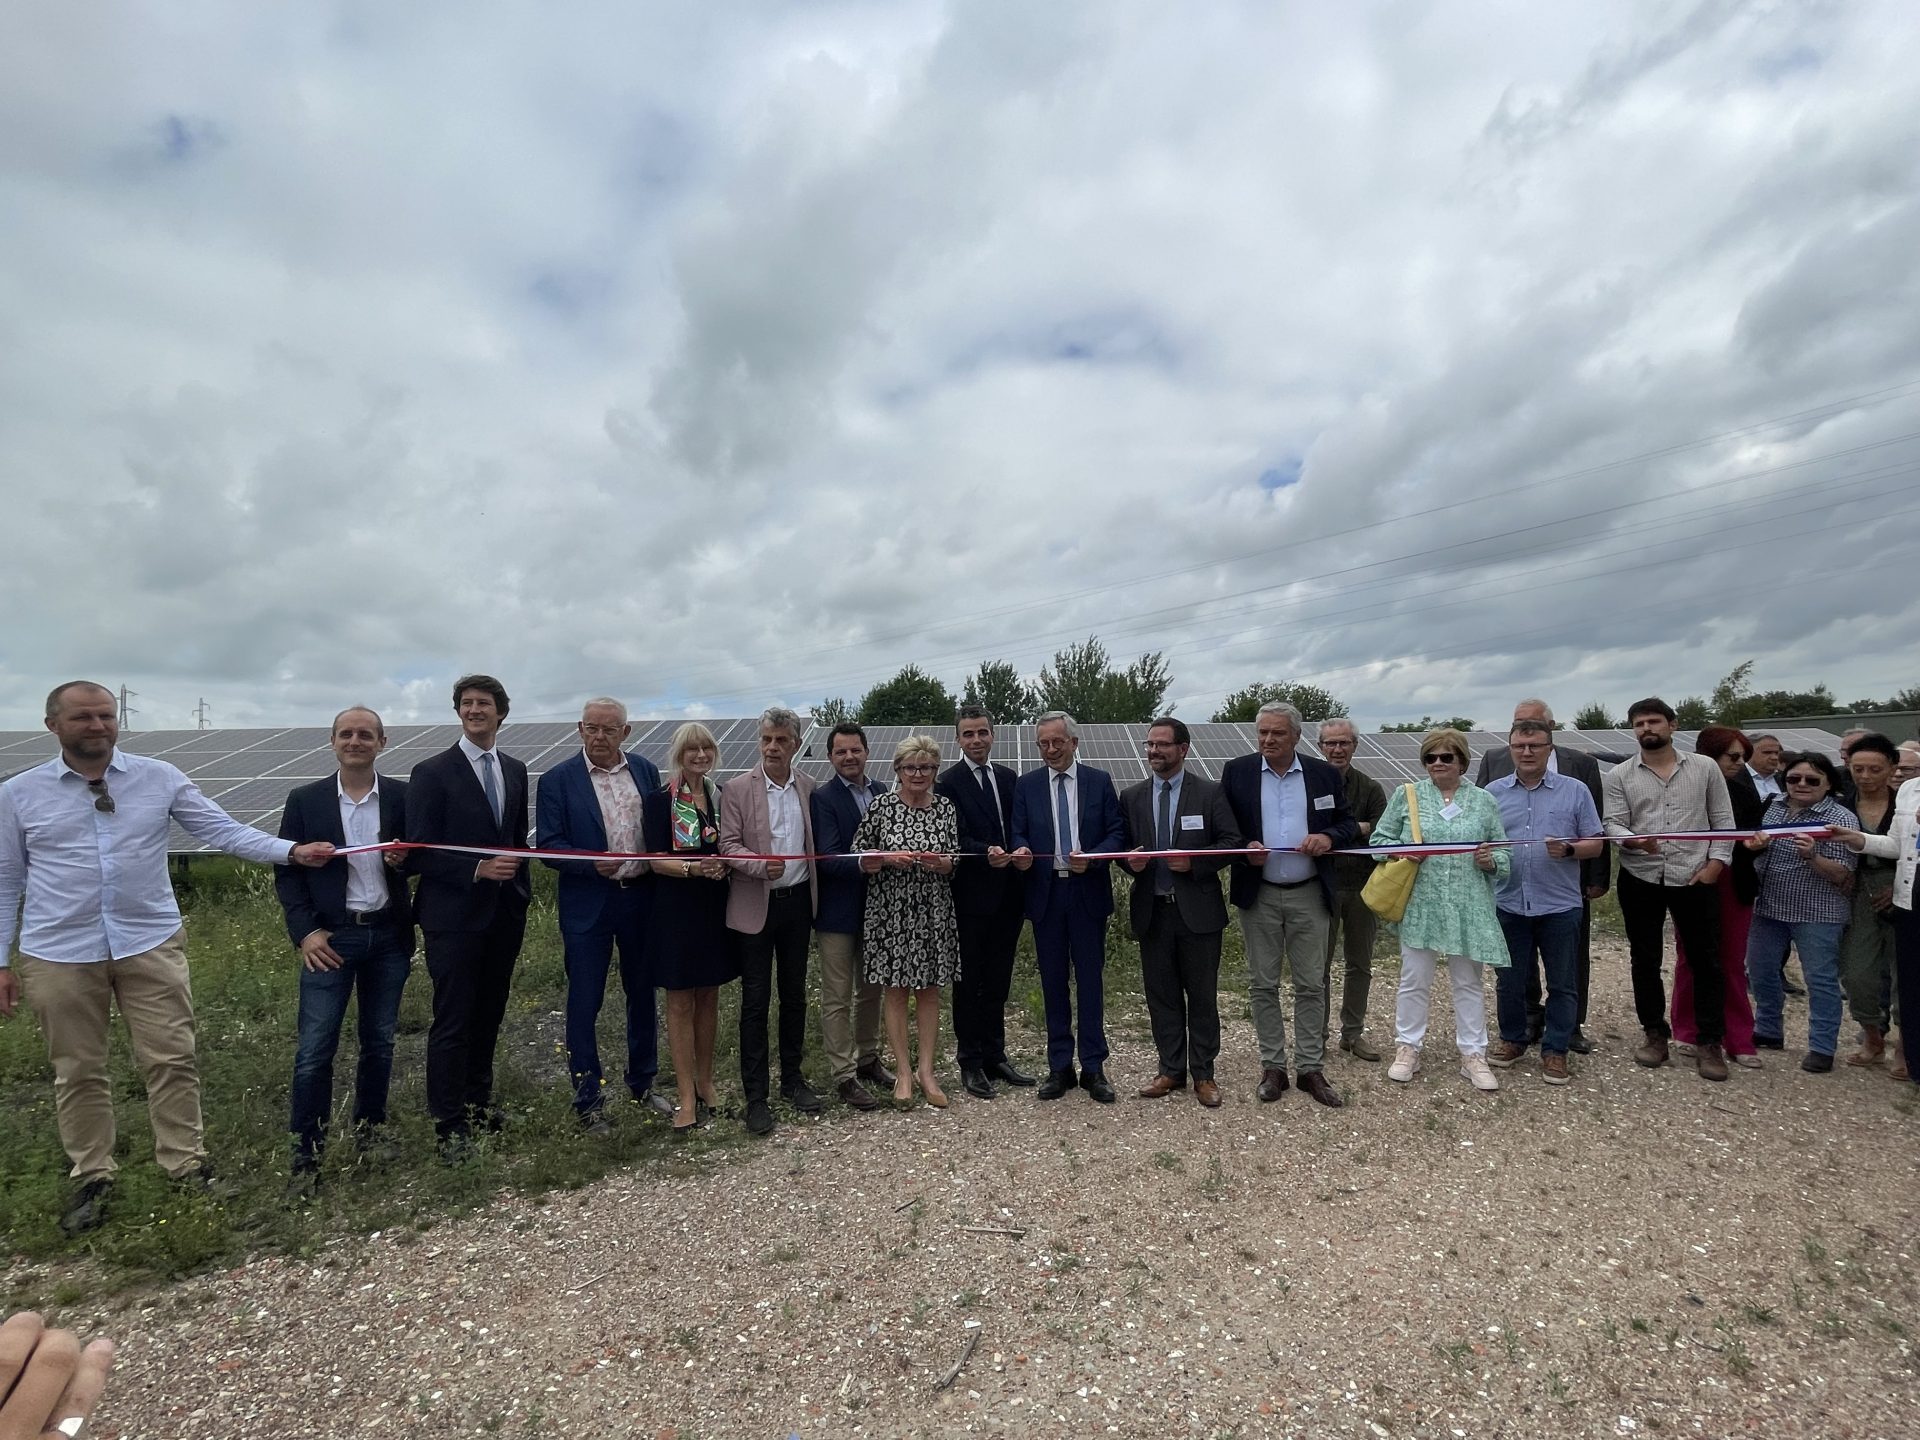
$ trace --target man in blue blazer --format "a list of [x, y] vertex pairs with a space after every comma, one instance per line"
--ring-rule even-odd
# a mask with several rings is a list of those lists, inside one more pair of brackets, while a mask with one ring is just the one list
[[[658, 1065], [656, 1001], [645, 954], [654, 880], [643, 861], [545, 860], [558, 874], [557, 905], [567, 980], [565, 1033], [577, 1115], [590, 1131], [604, 1134], [603, 1073], [595, 1034], [616, 943], [626, 1007], [627, 1064], [625, 1081], [634, 1099], [671, 1118], [672, 1104], [651, 1092]], [[640, 849], [641, 800], [662, 784], [656, 766], [646, 758], [622, 749], [631, 732], [623, 702], [602, 696], [586, 703], [578, 727], [583, 749], [548, 770], [539, 780], [536, 803], [537, 848], [633, 853]]]
[[816, 853], [838, 857], [819, 861], [815, 940], [820, 962], [820, 1015], [823, 1047], [837, 1096], [848, 1106], [864, 1112], [879, 1108], [867, 1084], [893, 1086], [895, 1078], [880, 1060], [880, 986], [865, 979], [862, 948], [867, 881], [856, 856], [846, 853], [872, 799], [886, 793], [886, 786], [867, 777], [868, 746], [864, 729], [854, 722], [842, 722], [831, 730], [826, 744], [835, 775], [815, 786], [809, 799]]
[[[415, 946], [410, 884], [398, 851], [335, 858], [319, 869], [292, 865], [276, 867], [275, 884], [289, 936], [302, 961], [290, 1122], [293, 1144], [288, 1203], [303, 1204], [314, 1196], [332, 1108], [334, 1063], [348, 1002], [357, 995], [359, 1052], [353, 1114], [354, 1133], [363, 1151], [378, 1144], [378, 1130], [385, 1125], [397, 1018]], [[320, 839], [342, 848], [401, 839], [405, 830], [406, 782], [377, 774], [374, 763], [388, 740], [379, 714], [354, 706], [336, 715], [329, 739], [338, 764], [337, 775], [295, 788], [287, 798], [279, 834], [297, 844]]]
[[1115, 1092], [1103, 1069], [1108, 1052], [1103, 1023], [1103, 987], [1107, 922], [1114, 909], [1109, 861], [1084, 859], [1087, 853], [1116, 852], [1126, 848], [1125, 821], [1110, 774], [1077, 762], [1078, 731], [1072, 715], [1052, 710], [1036, 718], [1036, 744], [1046, 767], [1021, 776], [1015, 787], [1012, 824], [1015, 864], [1026, 873], [1026, 911], [1033, 926], [1047, 1022], [1049, 1074], [1036, 1091], [1041, 1100], [1057, 1099], [1077, 1082], [1073, 1065], [1075, 1042], [1069, 976], [1078, 992], [1080, 1084], [1100, 1103], [1114, 1103]]
[[1294, 999], [1294, 1061], [1299, 1088], [1324, 1105], [1339, 1107], [1344, 1103], [1323, 1076], [1327, 1011], [1328, 941], [1336, 885], [1331, 850], [1355, 844], [1358, 835], [1339, 772], [1326, 761], [1298, 754], [1302, 717], [1286, 702], [1268, 702], [1256, 714], [1257, 753], [1230, 760], [1222, 769], [1221, 782], [1242, 835], [1255, 853], [1231, 866], [1230, 898], [1241, 914], [1252, 1017], [1261, 1053], [1262, 1077], [1255, 1094], [1261, 1102], [1274, 1102], [1287, 1088], [1286, 1021], [1279, 994], [1283, 961], [1291, 969]]

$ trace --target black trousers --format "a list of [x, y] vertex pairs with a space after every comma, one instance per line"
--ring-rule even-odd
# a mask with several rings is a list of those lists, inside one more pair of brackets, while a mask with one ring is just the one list
[[1724, 977], [1721, 960], [1718, 890], [1710, 885], [1660, 885], [1641, 880], [1623, 869], [1619, 876], [1617, 892], [1629, 945], [1636, 1012], [1641, 1027], [1651, 1034], [1670, 1035], [1662, 971], [1665, 919], [1670, 915], [1693, 974], [1695, 1018], [1699, 1044], [1721, 1044], [1724, 1038]]
[[809, 884], [803, 883], [769, 891], [766, 921], [761, 931], [751, 935], [734, 932], [742, 967], [739, 1050], [743, 1091], [747, 1102], [769, 1099], [769, 1009], [777, 976], [779, 1005], [778, 1036], [782, 1090], [801, 1081], [807, 1005], [806, 980], [812, 925]]
[[1144, 991], [1161, 1072], [1175, 1080], [1212, 1080], [1221, 1040], [1217, 991], [1223, 932], [1194, 933], [1180, 916], [1177, 904], [1154, 900], [1148, 931], [1139, 941]]
[[427, 1041], [426, 1086], [429, 1111], [442, 1138], [467, 1132], [475, 1118], [484, 1118], [493, 1105], [494, 1060], [499, 1034], [509, 996], [512, 974], [524, 937], [525, 911], [503, 905], [488, 929], [477, 931], [424, 931], [426, 963], [433, 986], [432, 1018]]
[[985, 915], [958, 914], [957, 929], [961, 963], [960, 974], [952, 988], [952, 1021], [956, 1044], [956, 1063], [961, 1070], [984, 1069], [1006, 1062], [1005, 1013], [1024, 915], [1017, 889], [997, 912]]
[[[1580, 920], [1576, 970], [1577, 1004], [1576, 1026], [1584, 1026], [1587, 1020], [1591, 973], [1591, 940], [1592, 902], [1583, 897]], [[1525, 1000], [1530, 1024], [1536, 1026], [1544, 1023], [1544, 1004], [1541, 980], [1541, 966], [1536, 962], [1529, 965], [1526, 979]]]
[[1903, 1057], [1912, 1083], [1920, 1083], [1920, 912], [1895, 906], [1892, 912], [1895, 928], [1895, 980], [1902, 1017], [1900, 1029]]

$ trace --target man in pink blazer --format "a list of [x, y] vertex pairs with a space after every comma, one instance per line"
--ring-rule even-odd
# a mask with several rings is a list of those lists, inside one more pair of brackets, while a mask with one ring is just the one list
[[[813, 865], [806, 861], [733, 859], [731, 865], [726, 921], [738, 947], [742, 966], [739, 1051], [748, 1131], [761, 1136], [775, 1128], [769, 1100], [768, 1017], [774, 977], [778, 979], [781, 1094], [798, 1112], [818, 1114], [823, 1104], [801, 1072], [806, 1021], [807, 965], [818, 889]], [[774, 706], [761, 715], [759, 735], [760, 765], [723, 785], [720, 806], [720, 848], [722, 855], [813, 853], [810, 780], [794, 772], [792, 762], [802, 739], [802, 722], [792, 710]]]

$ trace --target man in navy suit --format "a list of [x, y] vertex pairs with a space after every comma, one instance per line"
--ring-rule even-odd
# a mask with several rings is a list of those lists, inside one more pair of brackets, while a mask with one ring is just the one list
[[[409, 882], [402, 870], [403, 851], [336, 857], [320, 869], [290, 865], [275, 867], [275, 886], [290, 939], [302, 958], [290, 1124], [294, 1142], [288, 1203], [305, 1204], [315, 1194], [332, 1106], [334, 1061], [349, 999], [357, 994], [359, 1050], [353, 1116], [355, 1135], [363, 1153], [380, 1144], [376, 1134], [385, 1123], [397, 1018], [414, 948], [414, 926]], [[377, 774], [374, 763], [388, 741], [380, 715], [366, 707], [351, 707], [333, 718], [330, 742], [339, 766], [335, 776], [298, 787], [287, 798], [279, 834], [297, 844], [318, 839], [343, 848], [400, 839], [405, 831], [406, 783]]]
[[[434, 992], [426, 1062], [427, 1098], [445, 1161], [457, 1164], [468, 1156], [473, 1125], [499, 1130], [504, 1119], [493, 1103], [493, 1062], [523, 935], [530, 888], [525, 862], [510, 856], [485, 857], [431, 848], [411, 851], [411, 866], [421, 877], [415, 906]], [[416, 843], [525, 849], [528, 829], [528, 773], [524, 762], [496, 751], [497, 733], [509, 710], [508, 693], [495, 677], [476, 674], [460, 677], [452, 691], [463, 734], [455, 745], [413, 767], [407, 793], [407, 840]]]
[[822, 859], [818, 872], [818, 908], [813, 925], [820, 962], [820, 1015], [823, 1047], [837, 1096], [847, 1105], [863, 1112], [879, 1107], [867, 1084], [894, 1086], [894, 1076], [881, 1062], [879, 1042], [881, 987], [865, 979], [861, 944], [867, 881], [857, 857], [846, 853], [872, 799], [887, 792], [885, 786], [866, 777], [868, 746], [864, 729], [854, 722], [843, 722], [832, 729], [826, 742], [835, 775], [815, 787], [809, 799], [816, 853], [844, 858]]
[[[590, 1132], [604, 1135], [610, 1128], [604, 1112], [603, 1077], [596, 1032], [614, 949], [617, 943], [626, 1010], [627, 1067], [624, 1081], [634, 1099], [671, 1118], [673, 1104], [651, 1092], [658, 1065], [656, 998], [645, 954], [654, 880], [643, 861], [546, 860], [558, 872], [557, 905], [567, 983], [565, 1031], [576, 1113]], [[536, 807], [537, 847], [630, 853], [640, 850], [641, 799], [661, 786], [657, 768], [648, 758], [623, 752], [630, 731], [625, 704], [608, 696], [587, 701], [577, 726], [583, 749], [546, 772], [538, 783]]]
[[1339, 1108], [1344, 1102], [1322, 1075], [1327, 1015], [1328, 939], [1336, 887], [1331, 850], [1355, 844], [1358, 833], [1338, 770], [1325, 761], [1297, 754], [1302, 720], [1296, 707], [1277, 701], [1262, 705], [1255, 718], [1258, 753], [1228, 761], [1220, 778], [1240, 830], [1253, 854], [1231, 866], [1230, 898], [1241, 913], [1253, 1022], [1261, 1053], [1262, 1077], [1255, 1094], [1263, 1102], [1273, 1102], [1288, 1088], [1285, 1013], [1279, 998], [1283, 960], [1291, 970], [1294, 999], [1294, 1064], [1299, 1087], [1321, 1104]]
[[992, 763], [993, 719], [983, 705], [963, 705], [956, 713], [956, 738], [964, 757], [940, 775], [936, 788], [957, 806], [961, 850], [977, 858], [957, 866], [952, 883], [961, 958], [961, 976], [954, 982], [952, 1005], [957, 1064], [967, 1091], [981, 1099], [995, 1098], [994, 1080], [1022, 1088], [1036, 1082], [1009, 1062], [1005, 1047], [1005, 1012], [1024, 913], [1024, 882], [1011, 868], [1011, 828], [1017, 773], [1008, 767]]
[[1012, 829], [1015, 865], [1027, 871], [1026, 909], [1033, 926], [1047, 1022], [1049, 1074], [1036, 1093], [1043, 1100], [1058, 1098], [1076, 1083], [1073, 1061], [1075, 1043], [1069, 977], [1078, 992], [1080, 1084], [1100, 1103], [1114, 1103], [1115, 1092], [1103, 1069], [1108, 1053], [1103, 1024], [1103, 979], [1107, 922], [1114, 909], [1109, 861], [1085, 859], [1087, 853], [1116, 852], [1126, 848], [1125, 820], [1109, 773], [1077, 762], [1077, 723], [1065, 711], [1050, 711], [1036, 718], [1036, 744], [1046, 767], [1021, 776], [1015, 787]]

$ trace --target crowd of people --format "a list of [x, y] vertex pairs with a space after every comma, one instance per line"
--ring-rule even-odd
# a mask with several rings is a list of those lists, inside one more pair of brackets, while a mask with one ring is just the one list
[[[1447, 970], [1462, 1077], [1487, 1092], [1538, 1046], [1540, 1079], [1564, 1086], [1587, 1038], [1593, 903], [1614, 889], [1627, 935], [1642, 1066], [1666, 1065], [1676, 1044], [1710, 1082], [1784, 1047], [1784, 961], [1797, 950], [1809, 997], [1805, 1072], [1832, 1070], [1847, 1007], [1861, 1037], [1847, 1063], [1912, 1075], [1898, 1012], [1920, 1001], [1920, 933], [1913, 898], [1920, 747], [1857, 730], [1842, 738], [1843, 765], [1722, 726], [1677, 750], [1672, 708], [1651, 697], [1628, 711], [1638, 751], [1603, 774], [1593, 757], [1557, 747], [1551, 709], [1531, 698], [1517, 705], [1506, 745], [1473, 760], [1465, 734], [1442, 727], [1421, 738], [1419, 780], [1387, 788], [1356, 766], [1353, 723], [1322, 721], [1316, 757], [1301, 752], [1301, 715], [1279, 701], [1258, 711], [1255, 752], [1227, 761], [1217, 782], [1188, 767], [1189, 729], [1171, 716], [1144, 727], [1148, 777], [1126, 788], [1079, 758], [1075, 717], [1055, 710], [1035, 722], [1041, 766], [1023, 775], [994, 760], [994, 717], [969, 704], [954, 719], [961, 759], [942, 770], [937, 740], [912, 735], [892, 755], [893, 788], [869, 778], [866, 732], [843, 722], [825, 739], [833, 774], [818, 784], [795, 768], [805, 724], [782, 706], [761, 714], [757, 766], [717, 785], [717, 738], [698, 721], [677, 728], [662, 772], [628, 748], [626, 707], [605, 696], [582, 707], [579, 751], [539, 778], [530, 838], [528, 767], [498, 746], [510, 699], [498, 679], [476, 673], [453, 686], [460, 739], [401, 778], [379, 773], [386, 729], [370, 708], [343, 709], [330, 730], [337, 773], [290, 793], [277, 838], [231, 820], [170, 763], [119, 749], [115, 696], [89, 681], [56, 687], [45, 708], [61, 754], [0, 786], [0, 1016], [25, 1001], [40, 1022], [54, 1074], [58, 1128], [77, 1186], [61, 1225], [76, 1235], [104, 1222], [114, 1184], [114, 1119], [106, 1064], [110, 1001], [123, 1014], [147, 1088], [159, 1165], [181, 1184], [220, 1187], [204, 1143], [184, 934], [165, 863], [170, 821], [223, 852], [276, 866], [276, 890], [301, 971], [290, 1111], [292, 1204], [316, 1193], [334, 1109], [333, 1064], [351, 999], [360, 1036], [350, 1125], [356, 1147], [382, 1152], [399, 1006], [420, 935], [433, 996], [424, 1085], [443, 1160], [456, 1164], [504, 1120], [494, 1100], [494, 1056], [528, 916], [532, 859], [553, 867], [566, 975], [565, 1033], [574, 1110], [587, 1131], [610, 1128], [597, 1026], [616, 955], [626, 1004], [624, 1088], [684, 1136], [721, 1112], [714, 1063], [720, 988], [738, 982], [741, 1121], [756, 1136], [774, 1131], [773, 1045], [781, 1100], [796, 1112], [950, 1104], [937, 1072], [941, 1003], [950, 992], [959, 1087], [986, 1102], [1010, 1087], [1113, 1104], [1103, 997], [1116, 862], [1132, 874], [1127, 905], [1158, 1064], [1138, 1096], [1220, 1106], [1219, 968], [1231, 913], [1240, 915], [1263, 1104], [1295, 1087], [1328, 1108], [1345, 1103], [1324, 1072], [1329, 1040], [1363, 1063], [1389, 1058], [1365, 1032], [1381, 901], [1368, 888], [1379, 864], [1417, 867], [1392, 912], [1402, 954], [1387, 1077], [1406, 1084], [1420, 1072], [1434, 977]], [[1020, 935], [1030, 925], [1044, 1001], [1046, 1066], [1029, 1075], [1008, 1054], [1005, 1013]], [[816, 984], [827, 1095], [807, 1079], [807, 1015]], [[658, 993], [663, 993], [673, 1093], [658, 1089]], [[1678, 949], [1670, 1002], [1662, 962], [1669, 920]], [[1331, 998], [1334, 953], [1344, 958], [1337, 1036]], [[1493, 1026], [1486, 1011], [1486, 970], [1496, 971]]]

